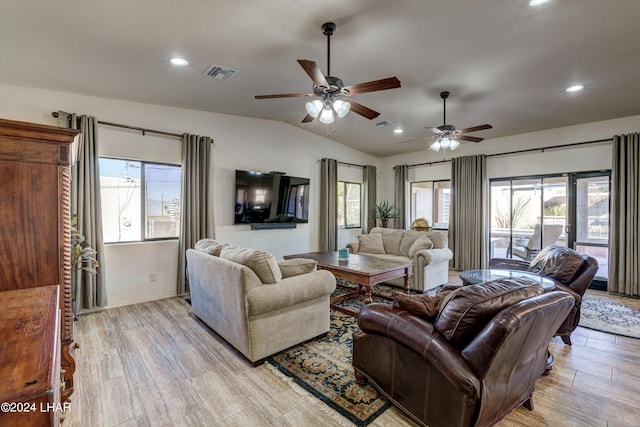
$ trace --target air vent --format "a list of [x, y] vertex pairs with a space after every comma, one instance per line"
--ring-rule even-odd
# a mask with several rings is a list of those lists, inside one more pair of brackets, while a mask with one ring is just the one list
[[217, 79], [230, 79], [234, 77], [238, 72], [238, 70], [233, 69], [216, 65], [211, 65], [203, 74], [213, 77]]
[[390, 122], [385, 120], [377, 123], [376, 124], [377, 127], [382, 128], [393, 125], [394, 124]]

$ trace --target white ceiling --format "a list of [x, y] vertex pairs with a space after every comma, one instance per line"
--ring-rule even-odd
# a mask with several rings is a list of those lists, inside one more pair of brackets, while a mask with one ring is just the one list
[[[447, 104], [447, 123], [463, 128], [490, 122], [495, 128], [472, 135], [492, 138], [640, 114], [640, 57], [637, 26], [640, 15], [640, 0], [556, 0], [537, 8], [528, 7], [528, 0], [182, 0], [0, 0], [0, 83], [13, 84], [282, 121], [326, 137], [328, 128], [317, 121], [303, 125], [306, 98], [255, 100], [254, 94], [311, 93], [311, 81], [295, 60], [312, 59], [326, 72], [326, 39], [320, 29], [323, 22], [334, 21], [338, 28], [331, 40], [331, 73], [348, 85], [393, 76], [400, 79], [402, 88], [353, 96], [354, 100], [382, 113], [371, 121], [353, 113], [337, 121], [328, 138], [379, 157], [425, 149], [426, 127], [442, 125], [441, 90], [452, 91]], [[202, 74], [212, 63], [240, 70], [232, 80], [218, 80]], [[167, 61], [176, 54], [190, 61], [186, 68], [171, 66]], [[392, 127], [378, 128], [375, 124], [384, 120], [404, 129], [404, 135], [394, 135]], [[581, 93], [567, 94], [564, 89], [577, 81], [586, 87]], [[166, 124], [167, 131], [184, 131]]]

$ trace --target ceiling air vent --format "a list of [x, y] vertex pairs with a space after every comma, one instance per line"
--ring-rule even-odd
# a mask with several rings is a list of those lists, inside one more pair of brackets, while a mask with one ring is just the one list
[[386, 120], [376, 123], [376, 125], [377, 127], [382, 128], [393, 125], [394, 124]]
[[211, 65], [203, 74], [213, 77], [217, 79], [230, 79], [234, 77], [238, 72], [238, 70], [233, 69], [216, 65]]

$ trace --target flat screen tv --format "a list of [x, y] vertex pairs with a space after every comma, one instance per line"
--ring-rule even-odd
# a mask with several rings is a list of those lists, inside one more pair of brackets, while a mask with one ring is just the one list
[[309, 210], [309, 179], [289, 176], [284, 174], [266, 173], [251, 171], [236, 170], [234, 224], [279, 223], [307, 223]]

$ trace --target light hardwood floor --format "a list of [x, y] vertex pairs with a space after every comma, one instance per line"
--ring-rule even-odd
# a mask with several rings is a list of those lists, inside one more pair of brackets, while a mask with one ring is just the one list
[[[77, 367], [75, 376], [76, 390], [72, 397], [72, 404], [63, 426], [295, 426], [329, 426], [352, 425], [344, 419], [336, 419], [328, 407], [297, 386], [283, 379], [266, 363], [256, 369], [193, 316], [187, 304], [177, 297], [79, 316], [76, 326], [76, 339], [80, 346], [75, 352]], [[534, 394], [534, 411], [518, 408], [502, 421], [498, 426], [640, 426], [640, 340], [579, 328], [572, 335], [573, 346], [566, 346], [557, 338], [550, 344], [557, 361], [551, 375], [539, 379]], [[395, 408], [390, 408], [370, 426], [412, 426], [416, 425]]]

